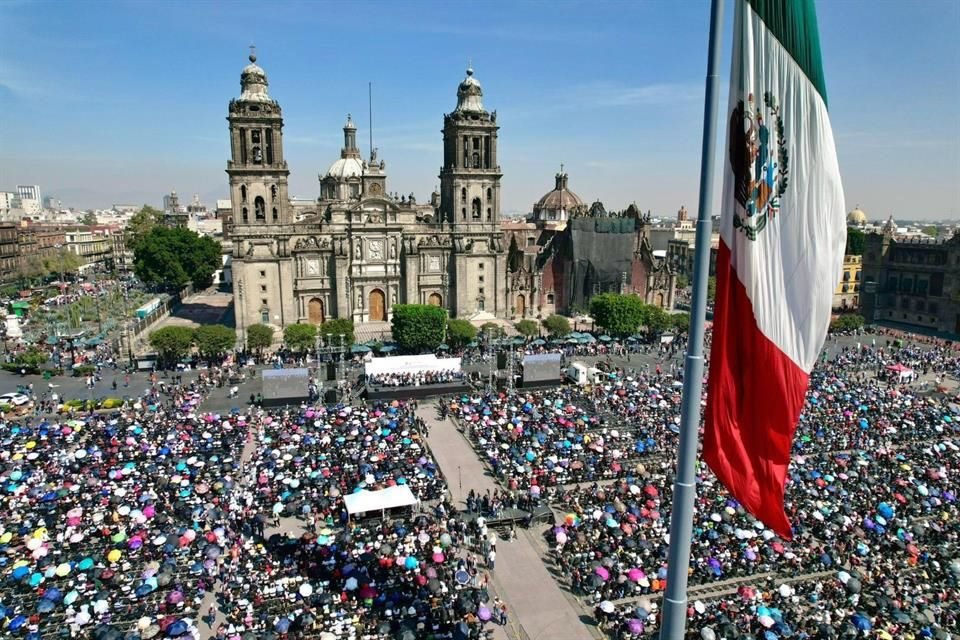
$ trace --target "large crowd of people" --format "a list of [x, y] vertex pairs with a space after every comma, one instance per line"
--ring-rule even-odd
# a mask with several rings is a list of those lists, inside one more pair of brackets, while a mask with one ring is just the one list
[[[216, 638], [474, 638], [491, 619], [493, 606], [486, 588], [487, 568], [461, 545], [468, 530], [446, 499], [445, 482], [422, 439], [417, 418], [408, 406], [398, 403], [361, 408], [304, 406], [292, 411], [269, 411], [251, 407], [224, 415], [201, 411], [205, 390], [215, 389], [216, 373], [207, 373], [203, 382], [159, 384], [155, 379], [143, 396], [114, 412], [10, 418], [0, 426], [0, 626], [4, 634], [28, 639], [66, 637], [201, 637], [201, 629]], [[342, 495], [404, 484], [420, 499], [420, 509], [384, 520], [347, 520]]]
[[576, 388], [566, 387], [509, 394], [502, 392], [464, 396], [450, 404], [450, 411], [480, 454], [510, 489], [526, 490], [545, 498], [560, 485], [622, 478], [643, 470], [643, 463], [662, 451], [674, 435], [670, 428], [676, 428], [680, 397], [678, 389], [665, 377], [657, 384], [646, 384], [630, 376], [611, 378], [608, 395], [610, 406], [619, 406], [629, 389], [631, 395], [627, 405], [635, 415], [644, 414], [644, 420], [631, 420], [615, 426], [603, 415], [610, 411], [599, 398], [585, 396]]
[[[480, 637], [500, 615], [487, 585], [495, 569], [496, 539], [485, 527], [505, 510], [551, 504], [559, 516], [543, 533], [549, 563], [591, 609], [599, 626], [613, 638], [654, 638], [665, 581], [682, 373], [678, 366], [629, 369], [611, 367], [604, 382], [590, 386], [466, 394], [442, 405], [504, 486], [494, 493], [468, 494], [465, 519], [451, 505], [445, 477], [427, 446], [426, 425], [409, 402], [326, 406], [309, 403], [286, 409], [239, 408], [221, 414], [203, 409], [207, 394], [228, 385], [235, 373], [228, 365], [187, 380], [151, 378], [146, 392], [117, 409], [70, 414], [8, 415], [0, 425], [0, 633], [16, 638], [186, 637], [367, 640]], [[960, 375], [958, 353], [945, 344], [891, 344], [888, 337], [867, 337], [857, 346], [828, 345], [815, 371], [796, 437], [785, 502], [795, 539], [783, 541], [738, 506], [705, 466], [700, 466], [690, 570], [689, 638], [713, 638], [950, 638], [960, 623], [960, 402], [939, 390], [941, 381]], [[344, 495], [408, 486], [418, 505], [383, 515], [346, 514]], [[379, 384], [429, 384], [450, 381], [447, 371], [390, 375]], [[736, 594], [696, 598], [707, 586], [730, 580]], [[596, 343], [609, 354], [645, 347]], [[904, 367], [917, 372], [920, 382], [889, 374]], [[669, 359], [671, 347], [651, 347]]]
[[[817, 367], [797, 434], [787, 489], [787, 513], [794, 527], [794, 540], [784, 541], [743, 511], [705, 467], [700, 467], [690, 575], [692, 586], [740, 577], [738, 596], [693, 603], [690, 608], [691, 638], [861, 637], [865, 630], [883, 638], [940, 637], [960, 620], [960, 535], [958, 507], [960, 452], [959, 407], [942, 394], [923, 394], [875, 375], [895, 363], [956, 374], [955, 354], [948, 350], [862, 346], [845, 348]], [[565, 517], [545, 533], [553, 559], [576, 590], [596, 606], [596, 619], [613, 637], [652, 637], [657, 631], [657, 599], [665, 588], [668, 526], [672, 503], [673, 456], [614, 482], [567, 487], [558, 498]], [[611, 407], [611, 413], [633, 423], [652, 419], [639, 403], [611, 389], [598, 390], [598, 403]], [[855, 361], [867, 363], [866, 369], [851, 366]]]
[[202, 397], [195, 385], [175, 388], [165, 395], [155, 386], [128, 408], [109, 415], [91, 414], [71, 419], [35, 418], [9, 419], [0, 426], [3, 491], [0, 495], [0, 616], [6, 633], [32, 638], [85, 637], [98, 633], [138, 630], [144, 638], [163, 633], [170, 636], [195, 633], [195, 609], [210, 584], [209, 574], [226, 548], [226, 513], [222, 508], [235, 483], [239, 450], [244, 440], [245, 425], [242, 416], [222, 416], [198, 411]]
[[367, 382], [375, 385], [387, 387], [404, 387], [443, 384], [462, 382], [465, 376], [462, 370], [430, 370], [428, 371], [404, 372], [394, 372], [366, 375]]

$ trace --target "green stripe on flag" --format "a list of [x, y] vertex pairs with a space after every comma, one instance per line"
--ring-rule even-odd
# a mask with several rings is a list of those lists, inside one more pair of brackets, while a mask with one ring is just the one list
[[827, 96], [820, 49], [818, 28], [814, 0], [746, 0], [774, 36], [792, 57], [818, 91], [825, 104], [827, 104]]

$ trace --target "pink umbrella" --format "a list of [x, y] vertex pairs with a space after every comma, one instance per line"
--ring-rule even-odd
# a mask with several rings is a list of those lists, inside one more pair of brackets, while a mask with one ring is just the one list
[[607, 568], [603, 566], [597, 566], [594, 570], [595, 574], [605, 581], [610, 578], [610, 574]]
[[638, 568], [631, 568], [627, 573], [627, 577], [633, 582], [638, 582], [645, 577], [645, 572]]

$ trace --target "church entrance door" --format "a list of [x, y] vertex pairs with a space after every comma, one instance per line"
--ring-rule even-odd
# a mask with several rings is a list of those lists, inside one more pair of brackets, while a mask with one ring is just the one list
[[523, 317], [525, 314], [525, 297], [523, 294], [519, 294], [516, 299], [515, 311], [518, 316]]
[[437, 293], [431, 293], [428, 299], [428, 304], [434, 306], [442, 306], [442, 296]]
[[312, 298], [308, 304], [308, 319], [311, 324], [317, 325], [322, 324], [325, 320], [324, 308], [323, 301], [318, 298]]
[[385, 296], [383, 291], [379, 289], [373, 289], [369, 295], [369, 321], [386, 321], [385, 302]]

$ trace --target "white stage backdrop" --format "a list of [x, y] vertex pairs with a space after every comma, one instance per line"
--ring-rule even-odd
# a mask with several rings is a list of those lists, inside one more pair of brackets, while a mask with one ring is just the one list
[[399, 356], [392, 356], [380, 358], [374, 358], [369, 362], [365, 364], [365, 372], [368, 376], [393, 373], [411, 373], [431, 371], [461, 371], [461, 358], [438, 358], [432, 354], [425, 355]]

